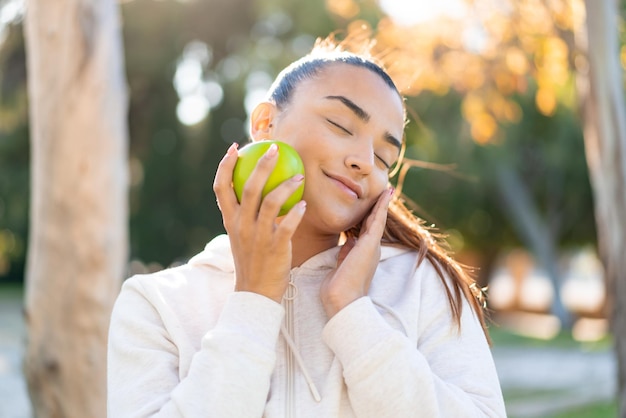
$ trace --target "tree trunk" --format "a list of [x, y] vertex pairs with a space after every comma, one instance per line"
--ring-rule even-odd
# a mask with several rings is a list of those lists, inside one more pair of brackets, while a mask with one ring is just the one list
[[31, 221], [27, 262], [25, 311], [27, 327], [27, 344], [24, 367], [35, 417], [106, 417], [106, 345], [110, 312], [124, 274], [127, 256], [127, 99], [118, 8], [116, 0], [59, 0], [53, 1], [29, 0], [25, 23], [31, 136]]
[[579, 73], [577, 79], [584, 119], [584, 130], [586, 154], [594, 197], [595, 213], [598, 235], [599, 250], [605, 269], [608, 290], [607, 294], [612, 296], [608, 305], [618, 364], [618, 385], [619, 417], [626, 418], [626, 197], [626, 108], [624, 103], [622, 70], [620, 65], [617, 20], [619, 15], [616, 0], [586, 0], [586, 25], [576, 37], [578, 46], [589, 62], [578, 66]]
[[521, 239], [532, 252], [539, 265], [545, 272], [552, 286], [554, 293], [551, 309], [552, 314], [558, 318], [562, 327], [566, 329], [571, 329], [573, 317], [563, 304], [560, 292], [561, 286], [561, 273], [558, 267], [557, 243], [555, 238], [542, 217], [537, 207], [533, 202], [528, 189], [524, 184], [519, 175], [507, 164], [503, 162], [498, 158], [494, 158], [490, 163], [494, 168], [494, 174], [495, 184], [504, 204], [506, 213]]

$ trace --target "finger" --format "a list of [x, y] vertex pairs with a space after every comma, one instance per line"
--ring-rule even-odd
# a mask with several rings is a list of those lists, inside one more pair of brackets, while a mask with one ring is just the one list
[[278, 148], [276, 144], [272, 144], [261, 158], [259, 158], [255, 167], [246, 181], [242, 191], [241, 203], [241, 216], [251, 220], [256, 219], [261, 202], [263, 189], [269, 176], [276, 165], [278, 153]]
[[283, 241], [290, 240], [295, 232], [303, 217], [306, 211], [306, 203], [303, 199], [295, 205], [290, 210], [281, 220], [277, 227], [276, 232], [276, 238]]
[[232, 187], [232, 180], [233, 172], [237, 159], [237, 143], [233, 143], [228, 149], [225, 155], [220, 162], [217, 169], [213, 184], [213, 190], [216, 196], [219, 209], [224, 214], [228, 214], [233, 211], [237, 204], [237, 199]]
[[304, 176], [302, 174], [298, 174], [280, 184], [263, 198], [259, 211], [259, 215], [258, 218], [260, 222], [266, 222], [273, 225], [283, 205], [302, 184], [304, 180]]
[[387, 212], [393, 193], [393, 187], [382, 192], [372, 210], [363, 225], [363, 228], [360, 236], [364, 238], [370, 236], [378, 241], [383, 235], [387, 217]]

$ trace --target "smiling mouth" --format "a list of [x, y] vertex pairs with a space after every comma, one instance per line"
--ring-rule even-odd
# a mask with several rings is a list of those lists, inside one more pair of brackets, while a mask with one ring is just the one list
[[325, 173], [338, 187], [348, 194], [349, 194], [358, 199], [360, 199], [363, 193], [361, 186], [349, 179], [344, 177], [340, 176], [331, 175], [327, 173]]

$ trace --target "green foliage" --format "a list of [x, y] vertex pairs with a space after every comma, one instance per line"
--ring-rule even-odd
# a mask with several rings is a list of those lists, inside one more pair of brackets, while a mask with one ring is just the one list
[[576, 245], [594, 241], [595, 233], [591, 189], [588, 177], [581, 128], [574, 111], [564, 106], [559, 107], [554, 117], [545, 117], [536, 110], [532, 95], [518, 97], [517, 102], [525, 115], [519, 124], [505, 127], [504, 135], [497, 144], [478, 145], [470, 137], [467, 126], [460, 117], [460, 98], [452, 92], [442, 98], [429, 92], [409, 99], [407, 103], [419, 118], [409, 124], [407, 131], [408, 148], [406, 157], [453, 167], [453, 169], [412, 169], [407, 176], [404, 190], [422, 209], [421, 215], [444, 231], [453, 228], [460, 232], [464, 240], [463, 249], [492, 253], [503, 247], [521, 245], [520, 238], [506, 218], [496, 190], [494, 163], [498, 159], [519, 173], [539, 210], [543, 213], [561, 246]]
[[25, 53], [23, 47], [24, 41], [20, 25], [13, 24], [6, 27], [6, 37], [0, 48], [0, 281], [21, 282], [24, 271], [28, 230], [29, 196], [29, 149], [27, 117]]
[[[323, 2], [274, 0], [233, 0], [225, 3], [212, 0], [192, 2], [137, 0], [121, 3], [126, 68], [130, 97], [129, 115], [131, 184], [130, 191], [130, 258], [166, 266], [194, 255], [212, 237], [224, 231], [211, 186], [216, 166], [230, 143], [247, 141], [245, 99], [255, 74], [271, 79], [289, 62], [308, 51], [315, 38], [344, 30], [350, 22], [329, 14]], [[538, 205], [548, 216], [562, 244], [595, 241], [592, 205], [579, 125], [574, 110], [561, 107], [553, 118], [542, 117], [534, 110], [532, 94], [516, 99], [525, 114], [519, 125], [508, 127], [500, 144], [482, 148], [473, 142], [461, 117], [460, 98], [453, 93], [442, 96], [426, 93], [407, 99], [407, 104], [418, 116], [407, 126], [408, 157], [443, 164], [455, 164], [452, 171], [413, 168], [406, 177], [405, 193], [420, 206], [420, 214], [443, 230], [455, 234], [458, 249], [479, 251], [492, 258], [503, 246], [517, 245], [520, 241], [504, 215], [494, 192], [490, 160], [497, 157], [506, 160], [522, 173]], [[28, 236], [29, 148], [28, 116], [26, 110], [26, 70], [22, 26], [11, 25], [9, 35], [0, 47], [0, 268], [0, 281], [22, 281]], [[180, 99], [172, 81], [186, 46], [194, 40], [206, 44], [210, 56], [202, 65], [203, 78], [218, 82], [224, 93], [221, 103], [212, 108], [205, 120], [191, 127], [178, 122], [176, 111]], [[375, 25], [381, 14], [373, 2], [361, 2], [359, 17]]]
[[[215, 170], [228, 145], [233, 142], [247, 142], [245, 123], [247, 117], [244, 105], [247, 76], [256, 71], [263, 71], [273, 78], [280, 69], [302, 52], [292, 50], [298, 40], [313, 38], [316, 27], [323, 34], [331, 31], [332, 25], [321, 4], [301, 1], [287, 4], [240, 0], [227, 5], [210, 1], [193, 3], [137, 1], [122, 5], [128, 78], [131, 89], [130, 124], [131, 156], [135, 158], [135, 185], [131, 190], [131, 257], [147, 262], [156, 262], [164, 266], [176, 261], [183, 261], [197, 252], [214, 236], [224, 231], [211, 186]], [[176, 108], [179, 99], [172, 83], [177, 63], [185, 46], [192, 41], [203, 41], [210, 50], [211, 60], [203, 66], [204, 76], [218, 79], [225, 92], [222, 104], [213, 109], [205, 121], [191, 127], [184, 127], [176, 118]]]

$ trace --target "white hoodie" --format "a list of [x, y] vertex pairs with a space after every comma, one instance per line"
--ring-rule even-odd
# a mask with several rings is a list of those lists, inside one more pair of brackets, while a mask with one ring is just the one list
[[481, 326], [466, 301], [463, 307], [460, 333], [454, 324], [444, 286], [430, 263], [425, 260], [417, 267], [417, 253], [385, 245], [367, 297], [360, 298], [328, 320], [318, 295], [322, 279], [336, 264], [339, 247], [322, 252], [291, 271], [292, 282], [281, 305], [263, 296], [247, 292], [234, 292], [234, 266], [227, 236], [222, 235], [210, 242], [203, 252], [191, 259], [188, 264], [149, 275], [134, 276], [125, 282], [114, 309], [110, 325], [108, 367], [108, 418], [169, 417], [201, 418], [288, 417], [431, 418], [506, 417], [505, 408], [493, 360]]

